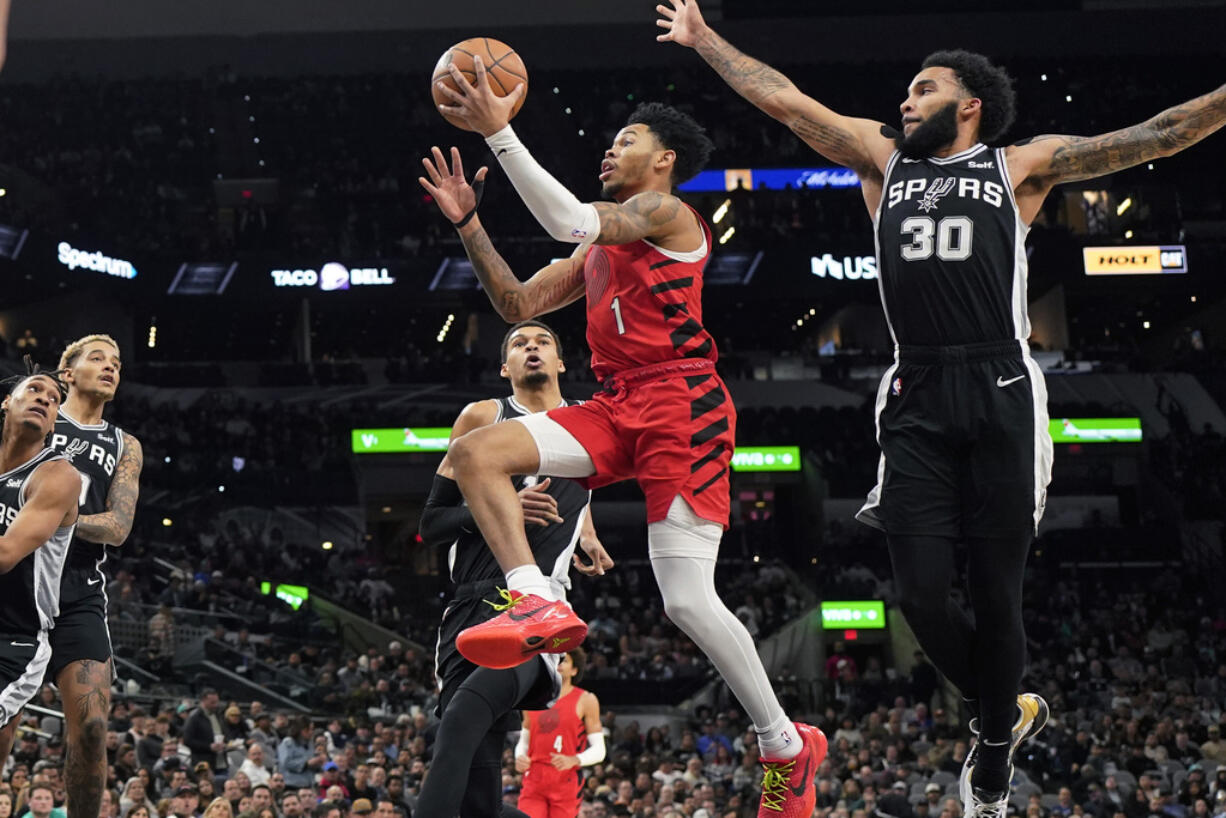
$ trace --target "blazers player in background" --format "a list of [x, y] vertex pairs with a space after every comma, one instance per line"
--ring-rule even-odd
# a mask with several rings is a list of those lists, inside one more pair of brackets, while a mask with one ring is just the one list
[[[1015, 98], [1009, 76], [983, 56], [963, 51], [939, 51], [926, 58], [901, 103], [901, 132], [875, 121], [841, 116], [803, 93], [781, 73], [735, 49], [706, 25], [695, 0], [671, 0], [658, 8], [661, 39], [694, 48], [738, 94], [786, 125], [818, 153], [857, 172], [876, 232], [880, 286], [886, 318], [896, 345], [895, 363], [882, 378], [876, 403], [878, 438], [882, 451], [878, 482], [857, 518], [886, 532], [903, 611], [925, 651], [978, 712], [978, 741], [963, 770], [962, 792], [967, 815], [1004, 814], [1015, 747], [1045, 724], [1048, 706], [1034, 694], [1018, 695], [1025, 663], [1021, 592], [1025, 560], [1044, 505], [1052, 458], [1043, 375], [1029, 354], [1025, 236], [1047, 194], [1059, 183], [1089, 179], [1174, 154], [1226, 125], [1226, 86], [1124, 129], [1093, 137], [1045, 135], [993, 150], [1013, 121]], [[967, 568], [974, 619], [951, 601], [955, 543], [967, 543]]]
[[107, 618], [106, 580], [101, 567], [107, 556], [105, 546], [120, 546], [131, 532], [139, 490], [143, 451], [137, 439], [102, 418], [104, 406], [114, 398], [120, 381], [121, 365], [119, 345], [107, 335], [88, 335], [70, 343], [62, 354], [59, 366], [69, 391], [56, 423], [51, 446], [68, 458], [81, 474], [81, 513], [63, 574], [60, 593], [60, 611], [51, 635], [52, 656], [48, 677], [56, 682], [63, 702], [67, 729], [65, 773], [69, 818], [96, 818], [107, 773], [106, 737], [114, 672]]
[[[514, 668], [497, 670], [477, 667], [457, 652], [455, 639], [464, 629], [488, 620], [509, 607], [510, 593], [499, 588], [505, 578], [462, 499], [448, 454], [440, 464], [421, 522], [421, 536], [427, 545], [448, 548], [448, 567], [455, 588], [440, 625], [435, 670], [441, 688], [438, 711], [440, 720], [430, 772], [426, 778], [415, 811], [422, 816], [463, 816], [519, 815], [501, 802], [501, 760], [507, 733], [517, 727], [516, 708], [543, 709], [564, 689], [566, 675], [558, 676], [558, 654], [544, 654]], [[586, 575], [602, 574], [614, 564], [598, 540], [589, 513], [590, 492], [573, 481], [520, 475], [507, 480], [523, 509], [525, 530], [533, 558], [559, 598], [565, 598], [571, 564]], [[451, 433], [453, 440], [472, 430], [570, 404], [561, 395], [558, 378], [564, 367], [556, 334], [541, 322], [524, 322], [510, 328], [503, 340], [501, 375], [511, 383], [512, 395], [469, 404], [460, 414]], [[592, 562], [586, 566], [575, 553], [578, 544]]]
[[524, 711], [520, 735], [516, 748], [516, 770], [525, 774], [517, 808], [531, 818], [575, 818], [579, 812], [584, 779], [579, 769], [597, 764], [604, 760], [606, 751], [600, 716], [600, 704], [596, 695], [574, 685], [582, 678], [587, 656], [582, 648], [573, 648], [563, 657], [557, 669], [563, 683], [558, 699], [547, 711]]
[[67, 460], [47, 445], [64, 395], [64, 385], [51, 373], [40, 373], [26, 360], [31, 373], [5, 382], [10, 388], [0, 407], [0, 625], [0, 717], [0, 759], [9, 758], [21, 710], [39, 689], [52, 654], [48, 635], [59, 607], [60, 577], [77, 519], [82, 478]]
[[585, 297], [592, 370], [605, 389], [587, 402], [475, 431], [457, 440], [449, 454], [464, 496], [517, 597], [515, 609], [460, 636], [460, 648], [482, 665], [516, 663], [535, 651], [570, 649], [557, 640], [587, 633], [575, 615], [550, 604], [551, 594], [527, 547], [520, 505], [506, 480], [509, 474], [530, 473], [577, 478], [591, 489], [634, 477], [646, 495], [649, 555], [667, 614], [710, 658], [755, 725], [765, 770], [761, 808], [763, 815], [808, 816], [815, 802], [814, 774], [826, 754], [826, 739], [818, 728], [792, 723], [779, 703], [748, 631], [719, 598], [713, 580], [719, 545], [730, 514], [729, 467], [734, 448], [736, 411], [714, 364], [718, 356], [712, 336], [702, 325], [702, 275], [712, 249], [711, 232], [699, 215], [671, 192], [703, 168], [713, 146], [700, 125], [680, 111], [657, 103], [640, 105], [617, 134], [597, 170], [602, 196], [613, 201], [582, 203], [537, 163], [508, 124], [509, 112], [524, 89], [496, 98], [478, 57], [475, 88], [462, 81], [449, 109], [483, 135], [526, 205], [553, 238], [581, 245], [571, 258], [546, 266], [527, 281], [519, 281], [493, 247], [476, 214], [476, 195], [464, 178], [458, 150], [453, 148], [450, 170], [438, 149], [424, 163], [430, 178], [420, 180], [458, 232], [487, 295], [505, 320], [525, 320]]

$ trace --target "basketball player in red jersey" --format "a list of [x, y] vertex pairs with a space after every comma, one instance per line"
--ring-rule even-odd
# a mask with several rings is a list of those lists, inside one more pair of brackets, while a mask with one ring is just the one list
[[600, 705], [596, 695], [574, 685], [582, 676], [587, 656], [581, 648], [573, 648], [564, 656], [557, 667], [562, 683], [558, 700], [546, 711], [524, 711], [521, 734], [516, 748], [516, 770], [525, 774], [517, 808], [532, 818], [575, 818], [579, 810], [583, 786], [580, 769], [601, 762], [605, 757], [606, 751], [600, 716]]
[[[458, 482], [474, 518], [503, 570], [517, 602], [499, 617], [461, 633], [456, 646], [471, 661], [496, 668], [521, 664], [537, 652], [569, 650], [586, 635], [586, 626], [562, 603], [555, 601], [527, 546], [521, 506], [507, 476], [536, 474], [573, 478], [592, 488], [635, 477], [646, 494], [649, 554], [668, 616], [706, 653], [754, 722], [765, 770], [760, 815], [808, 818], [815, 801], [813, 780], [827, 747], [820, 729], [791, 723], [778, 702], [747, 630], [717, 597], [713, 577], [719, 543], [729, 515], [729, 462], [734, 448], [735, 409], [715, 366], [717, 355], [713, 339], [702, 324], [701, 279], [712, 245], [709, 227], [671, 191], [702, 168], [712, 147], [702, 128], [682, 112], [659, 104], [640, 105], [617, 135], [598, 169], [603, 195], [613, 201], [583, 204], [535, 161], [507, 123], [522, 88], [496, 98], [478, 58], [476, 87], [460, 82], [444, 112], [464, 118], [485, 139], [531, 212], [553, 238], [581, 245], [575, 254], [520, 282], [494, 249], [476, 214], [477, 194], [465, 178], [458, 149], [452, 148], [450, 167], [438, 147], [423, 163], [429, 178], [419, 180], [457, 230], [484, 289], [503, 318], [512, 323], [555, 310], [585, 296], [593, 371], [605, 389], [588, 402], [476, 430], [454, 441], [449, 453]], [[483, 167], [473, 181], [480, 185], [487, 172]]]

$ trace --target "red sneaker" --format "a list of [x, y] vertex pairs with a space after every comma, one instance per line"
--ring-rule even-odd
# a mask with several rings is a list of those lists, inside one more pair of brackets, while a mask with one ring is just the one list
[[800, 723], [794, 723], [803, 741], [801, 752], [796, 757], [783, 761], [775, 761], [764, 758], [760, 759], [765, 771], [762, 783], [762, 797], [758, 814], [759, 818], [810, 818], [816, 803], [816, 790], [814, 783], [818, 768], [827, 756], [827, 738], [819, 728]]
[[525, 595], [518, 592], [502, 591], [505, 604], [488, 603], [502, 614], [490, 620], [462, 631], [456, 639], [456, 647], [464, 657], [475, 664], [494, 669], [505, 669], [518, 666], [540, 653], [563, 653], [581, 644], [589, 630], [565, 602], [546, 600], [536, 595]]

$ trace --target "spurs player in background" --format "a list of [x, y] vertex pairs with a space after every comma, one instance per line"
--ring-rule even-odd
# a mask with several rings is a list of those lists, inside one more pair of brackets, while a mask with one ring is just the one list
[[729, 466], [734, 447], [736, 411], [714, 364], [719, 354], [702, 321], [702, 275], [712, 248], [711, 232], [698, 213], [673, 194], [674, 187], [701, 171], [713, 146], [700, 125], [679, 110], [656, 103], [639, 105], [616, 135], [597, 170], [602, 196], [612, 200], [584, 204], [537, 163], [508, 124], [509, 111], [523, 93], [522, 86], [501, 99], [493, 94], [479, 58], [475, 58], [476, 87], [460, 81], [445, 112], [465, 118], [485, 139], [531, 212], [553, 238], [580, 245], [571, 258], [549, 265], [521, 282], [494, 249], [476, 214], [476, 197], [453, 147], [450, 169], [439, 148], [424, 163], [429, 178], [420, 180], [458, 232], [483, 288], [502, 317], [513, 322], [547, 313], [585, 297], [592, 369], [604, 389], [587, 402], [476, 430], [456, 440], [449, 454], [465, 499], [517, 597], [515, 606], [496, 619], [469, 629], [458, 637], [458, 648], [480, 665], [505, 666], [528, 660], [534, 652], [570, 650], [586, 632], [586, 626], [552, 595], [528, 548], [520, 503], [506, 477], [517, 473], [570, 477], [591, 488], [634, 478], [646, 494], [649, 555], [668, 617], [705, 652], [755, 724], [764, 770], [760, 815], [808, 818], [816, 800], [813, 778], [826, 753], [826, 737], [815, 727], [791, 722], [779, 703], [749, 633], [718, 597], [713, 580], [720, 542], [730, 513]]
[[48, 636], [57, 612], [60, 577], [78, 515], [81, 477], [72, 465], [48, 445], [65, 389], [52, 373], [39, 373], [26, 357], [29, 374], [6, 381], [7, 392], [0, 409], [0, 622], [0, 684], [0, 759], [8, 759], [22, 709], [39, 689], [52, 654]]
[[[878, 482], [857, 517], [885, 531], [904, 613], [927, 654], [970, 703], [978, 738], [963, 770], [961, 789], [967, 816], [999, 815], [1007, 805], [1014, 750], [1047, 722], [1047, 704], [1035, 694], [1018, 695], [1025, 664], [1021, 590], [1026, 556], [1043, 510], [1052, 457], [1043, 375], [1029, 354], [1024, 236], [1048, 193], [1059, 183], [1090, 179], [1173, 154], [1200, 141], [1226, 124], [1226, 86], [1157, 114], [1143, 123], [1099, 136], [1044, 135], [993, 150], [1013, 121], [1015, 100], [1009, 76], [981, 55], [963, 51], [937, 51], [926, 58], [900, 106], [901, 132], [872, 120], [841, 116], [803, 93], [784, 75], [736, 49], [706, 25], [695, 0], [670, 0], [657, 8], [663, 40], [694, 48], [743, 98], [784, 124], [822, 156], [856, 171], [876, 231], [880, 292], [897, 353], [877, 392], [877, 430], [882, 453]], [[955, 543], [967, 543], [967, 569], [974, 620], [951, 600]]]
[[120, 546], [131, 532], [139, 490], [143, 451], [137, 439], [102, 418], [104, 407], [114, 398], [120, 381], [121, 361], [117, 342], [107, 335], [88, 335], [70, 343], [62, 355], [59, 366], [69, 391], [55, 424], [52, 447], [68, 458], [81, 474], [81, 513], [63, 574], [60, 593], [60, 611], [50, 638], [53, 653], [47, 677], [56, 681], [63, 702], [67, 729], [65, 771], [69, 818], [96, 818], [107, 775], [106, 737], [114, 672], [107, 618], [106, 579], [101, 567], [106, 558], [105, 546]]
[[[440, 719], [430, 775], [425, 780], [415, 809], [419, 814], [470, 818], [523, 816], [500, 800], [502, 756], [507, 733], [516, 728], [516, 709], [541, 710], [566, 689], [566, 677], [556, 654], [544, 654], [509, 669], [479, 668], [458, 652], [455, 639], [464, 629], [488, 620], [509, 607], [510, 594], [501, 588], [505, 576], [481, 535], [455, 481], [449, 457], [443, 457], [421, 518], [421, 535], [426, 546], [447, 548], [450, 579], [455, 587], [440, 624], [436, 654], [436, 676], [441, 686], [437, 714]], [[590, 491], [569, 480], [520, 476], [513, 482], [525, 515], [526, 535], [535, 561], [561, 599], [570, 586], [570, 566], [587, 575], [602, 574], [614, 564], [598, 539], [590, 516]], [[558, 378], [565, 369], [556, 333], [543, 323], [528, 321], [510, 327], [501, 344], [501, 375], [511, 383], [510, 396], [471, 403], [461, 412], [452, 430], [452, 440], [472, 430], [570, 404], [562, 397]], [[577, 544], [592, 561], [585, 565], [575, 552]], [[598, 755], [605, 755], [602, 735]]]

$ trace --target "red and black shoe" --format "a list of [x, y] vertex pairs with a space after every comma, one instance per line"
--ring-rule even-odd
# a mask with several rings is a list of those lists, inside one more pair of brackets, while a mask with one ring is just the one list
[[505, 603], [488, 603], [501, 614], [492, 619], [462, 631], [456, 639], [456, 647], [465, 658], [477, 665], [497, 669], [516, 667], [541, 653], [563, 653], [581, 644], [588, 633], [587, 625], [576, 616], [568, 604], [562, 601], [549, 601], [537, 596], [499, 589]]
[[803, 742], [801, 752], [793, 758], [785, 761], [760, 758], [764, 768], [761, 799], [758, 818], [810, 818], [816, 804], [816, 790], [814, 783], [819, 767], [827, 755], [827, 738], [819, 728], [801, 723], [794, 724]]

